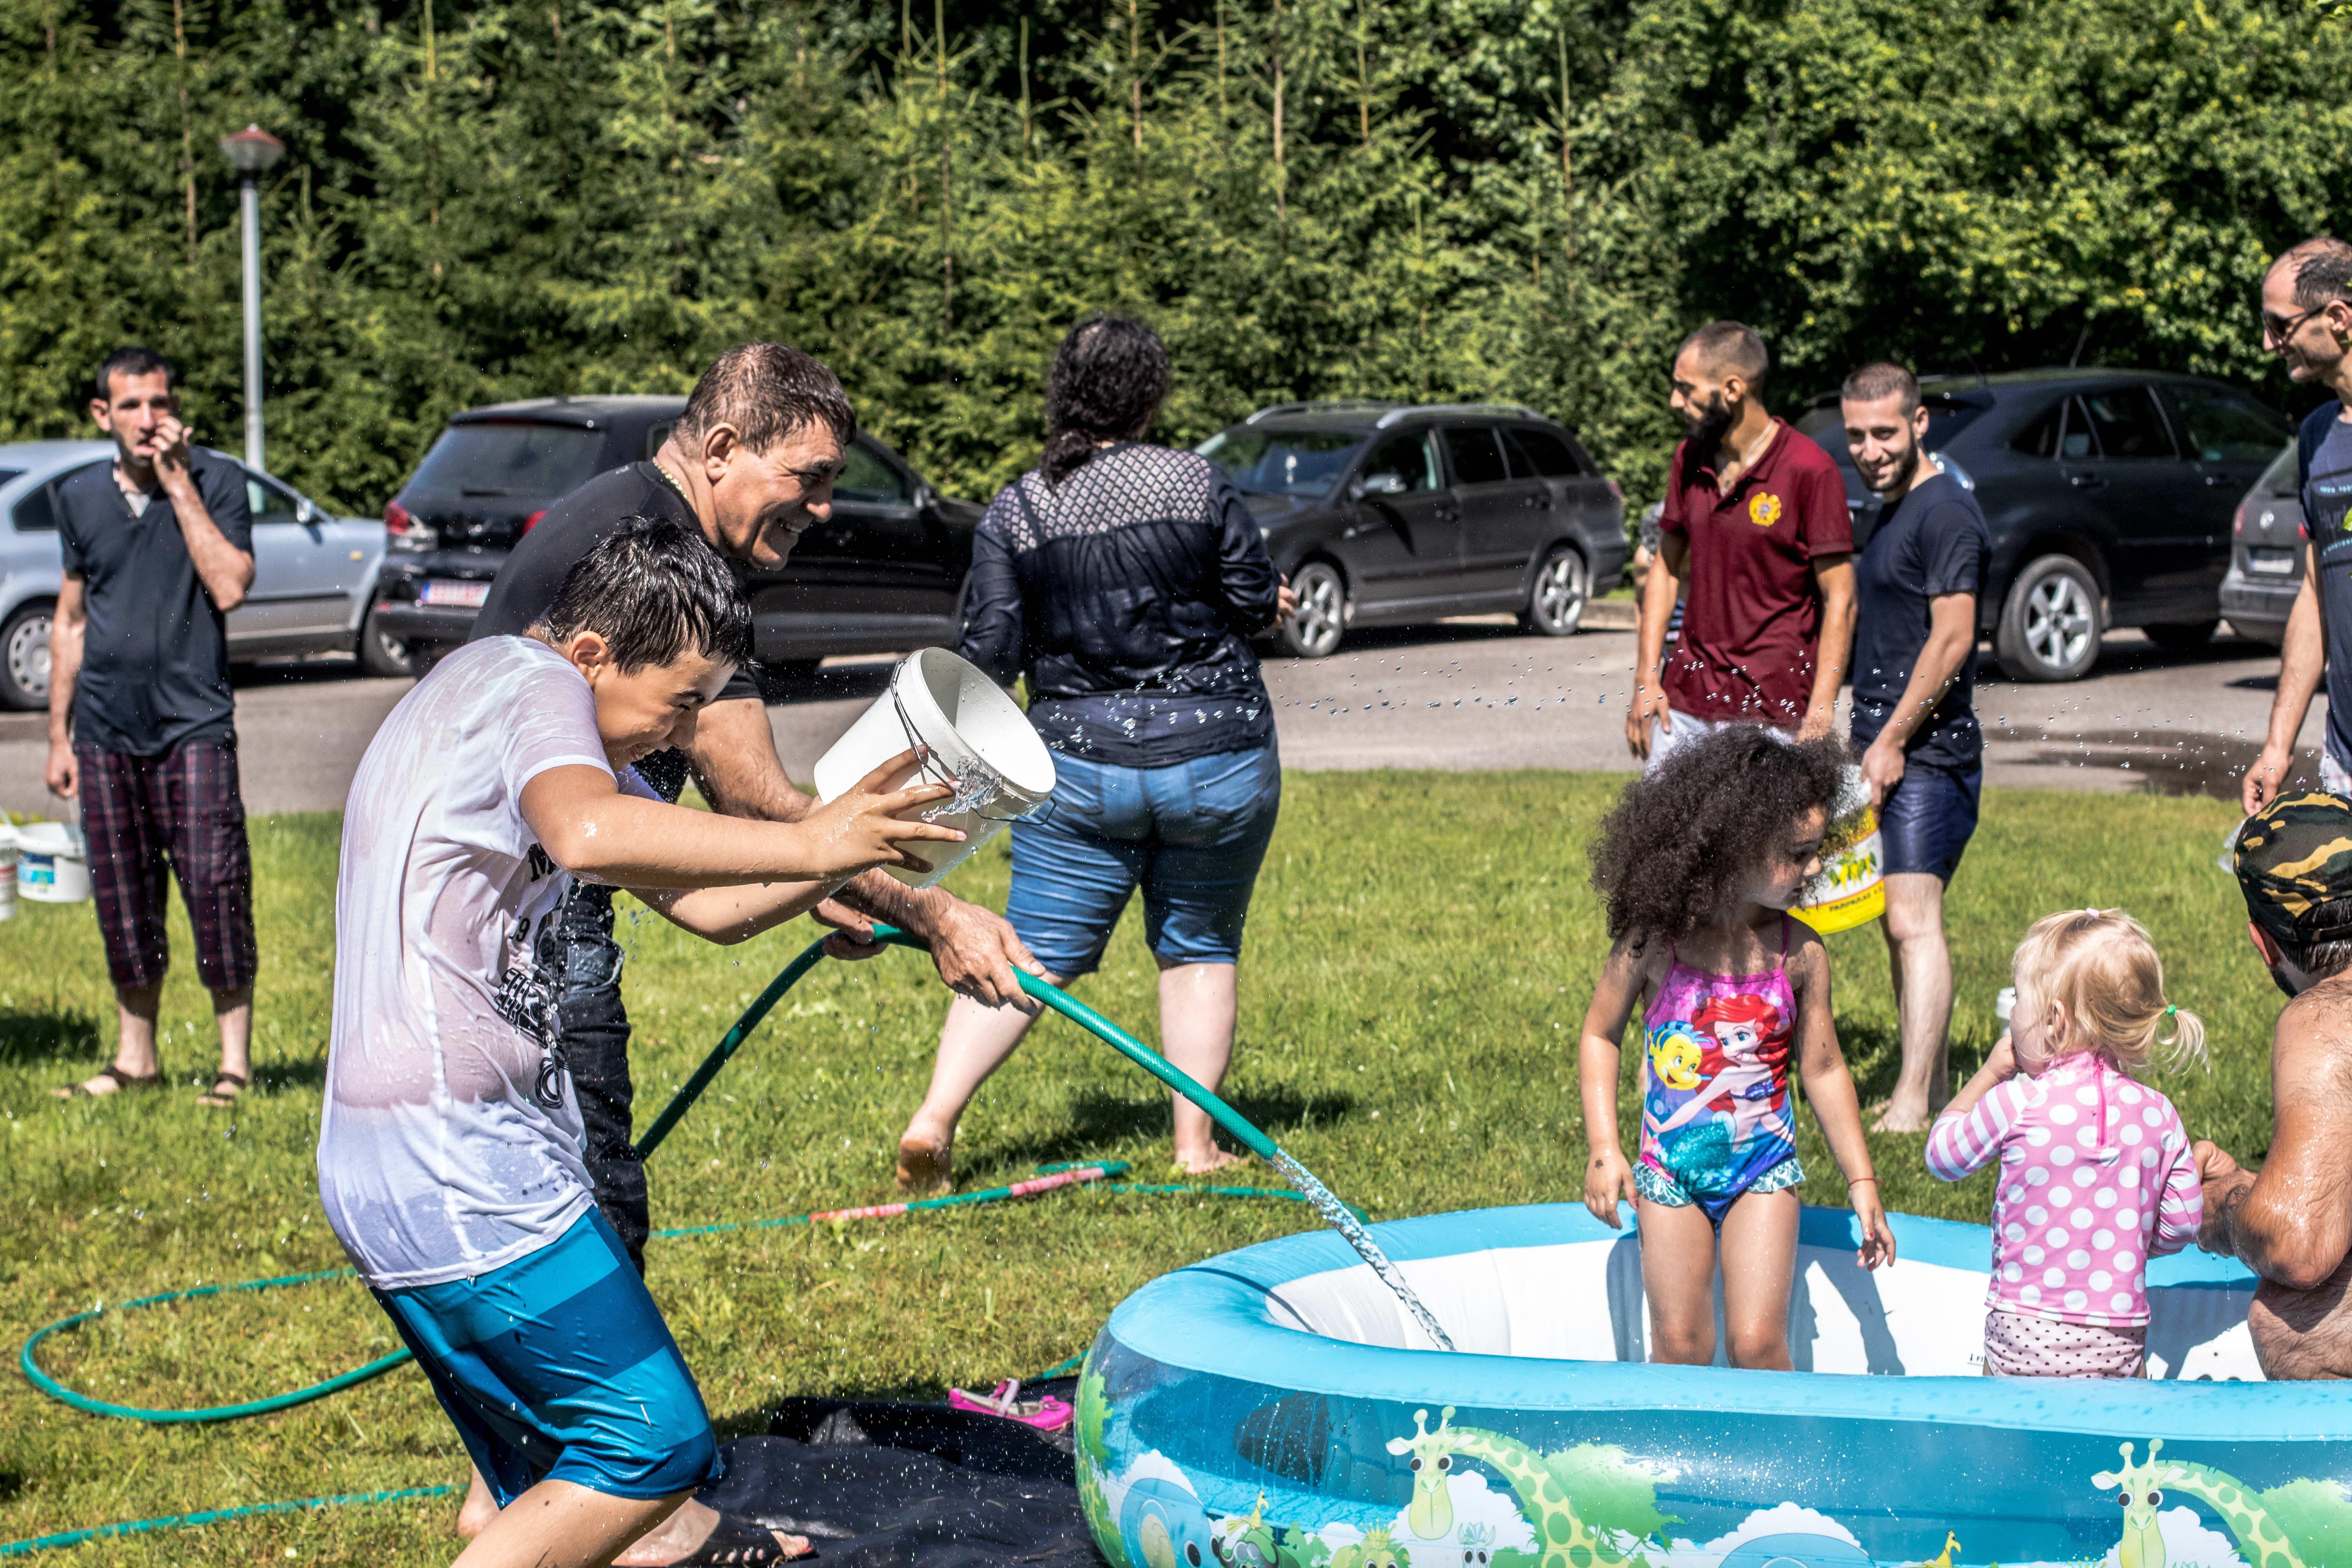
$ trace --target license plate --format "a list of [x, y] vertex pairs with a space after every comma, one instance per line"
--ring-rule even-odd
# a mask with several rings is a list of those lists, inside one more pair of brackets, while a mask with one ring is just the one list
[[2290, 576], [2295, 569], [2294, 552], [2291, 550], [2253, 548], [2250, 549], [2248, 568], [2251, 573]]
[[421, 585], [419, 602], [425, 605], [478, 608], [485, 603], [491, 584], [486, 582], [473, 581], [428, 579]]

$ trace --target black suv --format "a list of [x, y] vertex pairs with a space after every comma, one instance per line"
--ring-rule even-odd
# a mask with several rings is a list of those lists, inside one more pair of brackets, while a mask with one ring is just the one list
[[[653, 456], [684, 411], [678, 396], [600, 396], [529, 400], [457, 413], [384, 513], [393, 545], [382, 572], [378, 619], [383, 632], [431, 655], [462, 643], [509, 551], [552, 503], [600, 472]], [[770, 675], [804, 675], [827, 655], [898, 651], [954, 643], [978, 506], [939, 496], [889, 447], [862, 432], [848, 449], [829, 521], [805, 532], [782, 569], [747, 575], [759, 657]]]
[[1291, 578], [1300, 607], [1280, 634], [1291, 652], [1314, 658], [1335, 652], [1349, 626], [1412, 624], [1461, 614], [1515, 610], [1528, 628], [1553, 637], [1575, 633], [1590, 596], [1617, 585], [1628, 555], [1622, 494], [1565, 427], [1518, 404], [1408, 405], [1376, 401], [1285, 404], [1260, 410], [1196, 448], [1229, 474], [1257, 517], [1276, 568]]
[[[2075, 680], [2096, 664], [2102, 634], [2110, 626], [2138, 626], [2162, 648], [2194, 649], [2210, 639], [2221, 614], [2220, 588], [2229, 563], [2232, 510], [2294, 432], [2284, 416], [2221, 381], [2157, 373], [2069, 368], [1975, 376], [1923, 376], [1920, 385], [1931, 421], [1924, 444], [1974, 489], [1990, 529], [1990, 575], [1979, 605], [1980, 628], [1992, 637], [2004, 673], [2023, 681]], [[1820, 395], [1796, 426], [1818, 441], [1843, 468], [1860, 543], [1875, 520], [1878, 503], [1863, 486], [1845, 442], [1835, 393]]]

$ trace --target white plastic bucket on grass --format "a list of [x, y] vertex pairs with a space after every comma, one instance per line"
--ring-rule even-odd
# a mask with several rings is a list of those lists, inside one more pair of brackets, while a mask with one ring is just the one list
[[63, 823], [39, 822], [15, 830], [18, 848], [17, 882], [20, 896], [28, 900], [58, 903], [80, 902], [90, 898], [91, 888], [81, 832]]
[[1053, 756], [1020, 708], [981, 669], [947, 650], [930, 647], [909, 656], [895, 669], [888, 688], [816, 764], [814, 778], [821, 799], [830, 802], [854, 786], [875, 768], [914, 745], [930, 748], [923, 777], [958, 785], [958, 795], [925, 814], [928, 819], [965, 832], [961, 843], [917, 842], [908, 847], [932, 868], [925, 875], [888, 866], [887, 874], [915, 888], [934, 886], [1010, 821], [1034, 813], [1046, 802], [1056, 782]]

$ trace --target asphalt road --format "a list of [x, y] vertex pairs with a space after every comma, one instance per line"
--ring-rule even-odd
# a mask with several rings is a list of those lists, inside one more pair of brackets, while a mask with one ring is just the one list
[[[1632, 632], [1594, 630], [1566, 640], [1525, 636], [1499, 617], [1403, 631], [1359, 633], [1327, 661], [1270, 660], [1266, 668], [1286, 766], [1303, 770], [1545, 768], [1623, 770], [1634, 766], [1622, 735], [1634, 649]], [[2198, 655], [2166, 655], [2135, 633], [2115, 633], [2095, 677], [2070, 686], [2015, 686], [1993, 678], [1979, 687], [1979, 708], [1989, 734], [1988, 781], [1999, 784], [2098, 790], [2206, 791], [2235, 798], [2232, 779], [2257, 750], [2276, 677], [2277, 655], [2261, 646], [2225, 637]], [[411, 683], [362, 678], [350, 660], [317, 660], [239, 670], [239, 730], [245, 799], [253, 813], [339, 808], [370, 736]], [[793, 778], [807, 780], [815, 761], [885, 685], [890, 659], [833, 663], [769, 709], [780, 752]], [[41, 784], [47, 721], [39, 714], [0, 714], [0, 806], [29, 814], [64, 815]], [[2326, 707], [2321, 700], [2302, 734], [2313, 778]]]

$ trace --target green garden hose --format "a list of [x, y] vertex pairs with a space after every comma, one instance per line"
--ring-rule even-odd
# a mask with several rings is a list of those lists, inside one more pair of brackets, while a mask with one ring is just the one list
[[[205, 1424], [226, 1422], [287, 1410], [363, 1384], [414, 1359], [404, 1349], [300, 1390], [236, 1405], [185, 1410], [150, 1409], [112, 1404], [75, 1392], [40, 1369], [35, 1352], [44, 1341], [106, 1314], [231, 1293], [269, 1290], [356, 1276], [356, 1269], [340, 1268], [163, 1293], [69, 1315], [37, 1330], [21, 1346], [18, 1364], [31, 1384], [48, 1396], [84, 1413], [152, 1424]], [[1130, 1169], [1123, 1161], [1041, 1166], [1036, 1179], [976, 1192], [864, 1208], [661, 1230], [652, 1238], [667, 1238], [922, 1212], [1003, 1201], [1081, 1182], [1129, 1194], [1299, 1200], [1297, 1192], [1265, 1188], [1122, 1184], [1110, 1180]], [[1286, 1160], [1276, 1143], [1222, 1100], [1102, 1015], [1043, 980], [1024, 973], [1018, 975], [1024, 991], [1083, 1027], [1198, 1106], [1244, 1146], [1281, 1169]], [[223, 1522], [245, 1517], [454, 1495], [459, 1488], [442, 1486], [275, 1501], [86, 1528], [0, 1545], [0, 1558], [70, 1546], [97, 1539]], [[653, 1122], [637, 1147], [644, 1157], [658, 1148], [779, 1000], [823, 959], [827, 938], [811, 944], [784, 967], [735, 1022]], [[889, 926], [877, 925], [877, 942], [923, 950], [920, 941]], [[1082, 1354], [1026, 1380], [1033, 1384], [1076, 1370]]]

